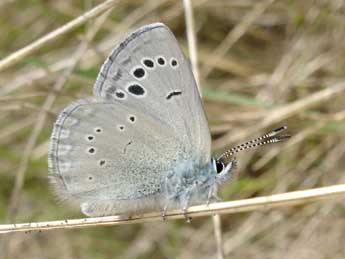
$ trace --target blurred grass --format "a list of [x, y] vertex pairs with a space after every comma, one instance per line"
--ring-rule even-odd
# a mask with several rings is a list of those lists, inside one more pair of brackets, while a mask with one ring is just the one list
[[240, 94], [233, 93], [220, 90], [213, 90], [209, 88], [203, 88], [203, 93], [204, 97], [206, 100], [223, 102], [231, 105], [244, 106], [263, 108], [274, 108], [274, 105], [267, 103], [263, 101], [257, 100], [254, 98], [250, 97]]
[[[195, 23], [197, 31], [201, 82], [207, 112], [214, 139], [230, 146], [234, 144], [231, 135], [249, 132], [276, 109], [343, 81], [345, 68], [345, 4], [336, 0], [324, 1], [276, 1], [249, 25], [243, 34], [223, 56], [217, 58], [213, 53], [223, 41], [261, 1], [230, 1], [222, 0], [208, 1], [194, 0]], [[334, 118], [345, 111], [344, 94], [340, 94], [327, 102], [295, 115], [286, 122], [295, 137], [287, 144], [267, 147], [239, 155], [238, 175], [221, 190], [222, 199], [228, 200], [335, 184], [344, 182], [345, 122], [344, 117]], [[131, 30], [143, 24], [156, 21], [164, 21], [173, 31], [186, 51], [185, 28], [182, 1], [146, 1], [131, 0], [119, 2], [91, 44], [89, 49], [60, 93], [39, 137], [25, 175], [25, 180], [17, 215], [13, 222], [60, 219], [82, 216], [77, 210], [56, 201], [48, 184], [46, 146], [56, 115], [69, 103], [75, 99], [91, 95], [93, 82], [104, 59], [115, 45]], [[85, 230], [70, 230], [11, 235], [9, 258], [120, 258], [214, 258], [216, 250], [211, 221], [207, 219], [198, 219], [189, 224], [181, 221], [94, 228]], [[327, 202], [268, 212], [244, 213], [223, 218], [224, 246], [227, 258], [344, 258], [345, 209], [342, 201]], [[82, 39], [84, 33], [94, 21], [90, 22], [59, 38], [0, 74], [0, 221], [5, 222], [7, 209], [19, 164], [23, 156], [23, 150], [32, 133], [33, 123], [46, 98], [41, 96], [16, 99], [24, 95], [38, 93], [49, 93]], [[71, 20], [102, 1], [40, 1], [36, 0], [22, 1], [15, 0], [0, 2], [0, 57], [5, 57]], [[218, 153], [222, 150], [215, 145], [213, 150]], [[212, 67], [212, 71], [205, 77], [205, 73]], [[23, 124], [24, 119], [33, 122]], [[4, 102], [3, 98], [14, 98]]]

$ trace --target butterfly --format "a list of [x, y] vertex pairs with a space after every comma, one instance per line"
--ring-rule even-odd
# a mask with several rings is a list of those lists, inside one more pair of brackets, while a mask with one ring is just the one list
[[275, 130], [259, 138], [230, 149], [217, 158], [211, 157], [211, 137], [206, 116], [189, 62], [183, 54], [175, 37], [168, 27], [161, 23], [154, 23], [142, 27], [131, 34], [111, 52], [101, 68], [93, 88], [93, 97], [77, 101], [63, 110], [56, 121], [52, 132], [48, 158], [49, 166], [49, 177], [58, 196], [78, 205], [83, 213], [88, 216], [99, 216], [119, 214], [128, 215], [150, 211], [161, 211], [163, 217], [168, 209], [181, 208], [186, 215], [188, 206], [216, 201], [218, 188], [231, 177], [235, 169], [236, 161], [233, 155], [243, 149], [268, 143], [279, 142], [286, 137], [276, 135], [286, 127]]

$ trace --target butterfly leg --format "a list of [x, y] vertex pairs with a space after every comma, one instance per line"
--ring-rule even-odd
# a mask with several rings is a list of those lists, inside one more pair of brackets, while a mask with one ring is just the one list
[[196, 186], [189, 187], [185, 192], [182, 196], [181, 195], [180, 202], [182, 206], [182, 210], [187, 223], [190, 223], [191, 221], [191, 217], [188, 216], [188, 211], [187, 213], [188, 207], [188, 206], [192, 192], [195, 187]]
[[161, 215], [164, 221], [166, 218], [166, 213], [168, 209], [169, 205], [174, 207], [174, 202], [175, 204], [178, 199], [177, 195], [168, 195], [168, 197], [166, 197], [164, 206], [162, 210], [161, 211]]
[[187, 210], [187, 207], [182, 209], [183, 211], [183, 213], [187, 223], [191, 223], [191, 220], [192, 218], [188, 216]]
[[213, 190], [210, 190], [208, 194], [208, 198], [206, 202], [207, 207], [212, 201], [215, 202], [220, 202], [222, 201], [218, 196]]
[[206, 204], [208, 206], [210, 204], [211, 200], [214, 196], [214, 188], [215, 187], [211, 186], [208, 193], [208, 196]]
[[162, 210], [161, 211], [161, 215], [164, 221], [166, 218], [166, 213], [169, 206], [169, 204], [174, 203], [174, 202], [177, 198], [176, 193], [174, 193], [174, 185], [173, 185], [170, 180], [174, 175], [174, 173], [169, 173], [166, 178], [165, 181], [165, 196], [166, 194], [165, 200], [165, 204]]
[[[190, 223], [191, 218], [189, 216], [188, 218], [187, 210], [188, 206], [188, 202], [185, 202], [182, 208], [182, 209], [184, 216], [185, 217], [187, 222]], [[161, 215], [164, 221], [166, 218], [166, 213], [168, 208], [169, 202], [163, 207], [163, 210], [161, 211]]]
[[161, 215], [164, 221], [166, 218], [166, 212], [168, 208], [168, 202], [164, 207], [162, 211], [161, 210]]
[[190, 223], [192, 218], [188, 216], [188, 211], [187, 213], [188, 205], [184, 205], [182, 208], [183, 214], [187, 223]]

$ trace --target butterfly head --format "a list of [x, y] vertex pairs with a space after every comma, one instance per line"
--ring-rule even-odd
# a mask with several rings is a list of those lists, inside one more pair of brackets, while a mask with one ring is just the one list
[[227, 163], [224, 160], [220, 159], [212, 158], [211, 163], [212, 163], [213, 171], [215, 172], [216, 176], [216, 181], [218, 185], [220, 185], [226, 181], [231, 178], [233, 172], [236, 167], [236, 163], [237, 163], [236, 159], [234, 158]]

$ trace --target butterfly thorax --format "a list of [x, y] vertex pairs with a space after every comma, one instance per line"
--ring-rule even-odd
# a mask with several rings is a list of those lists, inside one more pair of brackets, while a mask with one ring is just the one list
[[170, 208], [172, 207], [185, 209], [192, 205], [204, 204], [214, 200], [218, 200], [217, 193], [218, 187], [231, 178], [236, 162], [234, 159], [227, 164], [221, 163], [221, 169], [216, 159], [212, 159], [207, 163], [194, 162], [198, 160], [188, 160], [184, 163], [180, 163], [174, 170], [169, 172], [164, 180], [165, 200], [164, 206]]
[[165, 206], [172, 207], [182, 208], [186, 208], [191, 205], [202, 204], [207, 202], [209, 198], [210, 194], [217, 185], [216, 176], [217, 175], [213, 168], [211, 163], [197, 163], [190, 160], [178, 165], [174, 170], [169, 172], [164, 180], [164, 188], [166, 197], [165, 202]]

